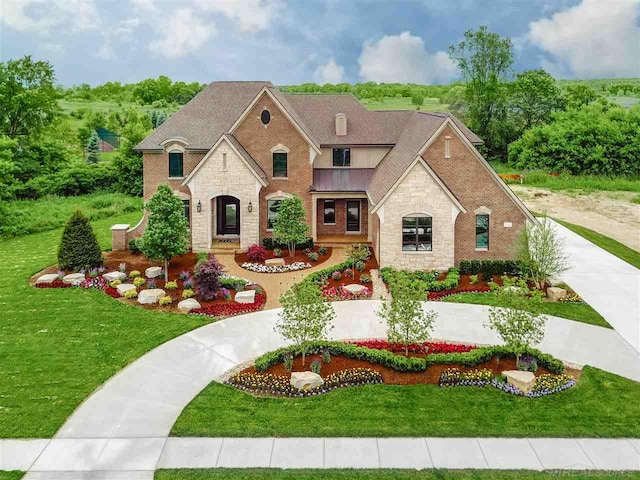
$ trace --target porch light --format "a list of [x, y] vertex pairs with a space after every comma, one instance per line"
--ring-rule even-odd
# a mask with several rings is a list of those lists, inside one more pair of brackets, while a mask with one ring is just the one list
[[253, 209], [251, 201], [248, 204], [248, 212], [251, 213]]
[[200, 199], [197, 204], [197, 211], [199, 214], [202, 210], [202, 205]]

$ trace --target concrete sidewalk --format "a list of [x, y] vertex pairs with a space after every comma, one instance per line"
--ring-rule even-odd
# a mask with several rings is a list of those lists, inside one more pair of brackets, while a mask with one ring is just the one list
[[640, 270], [604, 250], [556, 222], [553, 222], [560, 237], [564, 239], [567, 250], [570, 256], [571, 268], [562, 275], [562, 279], [570, 286], [590, 305], [603, 316], [628, 343], [640, 353]]
[[0, 469], [30, 470], [25, 479], [59, 480], [94, 479], [153, 479], [153, 470], [163, 468], [337, 468], [462, 469], [599, 470], [640, 470], [640, 440], [635, 439], [491, 438], [168, 438], [113, 438], [109, 439], [57, 440], [0, 440]]

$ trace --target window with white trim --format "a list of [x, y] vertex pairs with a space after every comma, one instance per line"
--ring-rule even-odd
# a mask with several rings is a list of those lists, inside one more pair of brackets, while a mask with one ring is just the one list
[[402, 218], [402, 251], [412, 251], [425, 252], [432, 251], [432, 216], [408, 216]]

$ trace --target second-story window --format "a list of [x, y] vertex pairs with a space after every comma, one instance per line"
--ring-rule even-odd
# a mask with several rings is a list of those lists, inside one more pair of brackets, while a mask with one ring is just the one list
[[333, 148], [333, 167], [350, 167], [350, 148]]
[[273, 178], [286, 178], [288, 173], [287, 170], [287, 152], [273, 152]]
[[169, 177], [183, 177], [183, 152], [169, 152]]

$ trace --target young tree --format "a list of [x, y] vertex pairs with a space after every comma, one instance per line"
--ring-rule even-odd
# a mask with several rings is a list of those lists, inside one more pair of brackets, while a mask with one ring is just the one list
[[386, 323], [388, 341], [403, 344], [405, 348], [405, 355], [408, 356], [409, 344], [428, 340], [434, 323], [439, 315], [433, 310], [425, 312], [420, 301], [424, 299], [424, 293], [407, 286], [395, 290], [392, 300], [383, 302], [377, 314]]
[[86, 150], [88, 154], [87, 157], [87, 163], [99, 163], [100, 141], [98, 134], [94, 130], [89, 139]]
[[172, 191], [168, 185], [161, 184], [157, 191], [145, 205], [145, 209], [149, 212], [148, 219], [148, 224], [140, 242], [140, 249], [147, 258], [154, 260], [163, 260], [165, 281], [168, 281], [168, 261], [175, 256], [187, 253], [189, 246], [189, 239], [188, 224], [184, 214], [182, 201]]
[[412, 93], [411, 98], [412, 105], [415, 105], [417, 108], [418, 111], [423, 104], [424, 102], [424, 95], [417, 91]]
[[346, 248], [345, 253], [352, 266], [353, 278], [355, 278], [355, 267], [356, 263], [361, 262], [365, 262], [369, 259], [371, 254], [368, 246], [361, 244], [353, 244]]
[[509, 87], [509, 101], [511, 109], [519, 119], [523, 130], [548, 122], [553, 111], [564, 108], [564, 100], [561, 89], [557, 85], [555, 79], [543, 69], [525, 71], [516, 75], [516, 80]]
[[291, 258], [295, 255], [296, 245], [303, 242], [307, 239], [308, 226], [305, 221], [305, 211], [301, 200], [297, 195], [289, 198], [284, 199], [280, 204], [277, 217], [274, 223], [273, 231], [276, 241], [287, 245]]
[[317, 285], [304, 283], [293, 287], [280, 297], [280, 302], [283, 310], [278, 314], [279, 319], [275, 327], [275, 331], [301, 348], [302, 354], [302, 363], [304, 366], [308, 342], [325, 339], [329, 331], [333, 328], [330, 324], [336, 316], [331, 304], [324, 301], [322, 293]]
[[489, 309], [488, 321], [483, 325], [497, 332], [507, 346], [513, 349], [516, 354], [517, 364], [519, 367], [521, 355], [528, 349], [540, 343], [544, 337], [547, 318], [543, 315], [513, 308], [493, 307]]
[[102, 265], [103, 261], [102, 253], [95, 234], [89, 222], [88, 218], [84, 216], [80, 210], [76, 210], [69, 219], [64, 229], [58, 251], [58, 268], [63, 270], [72, 269], [70, 270], [90, 269]]
[[564, 241], [558, 235], [549, 218], [545, 217], [540, 220], [540, 225], [533, 225], [527, 224], [523, 229], [520, 235], [518, 249], [518, 255], [523, 264], [523, 269], [538, 289], [542, 289], [551, 279], [556, 278], [570, 267], [569, 258], [565, 250]]

